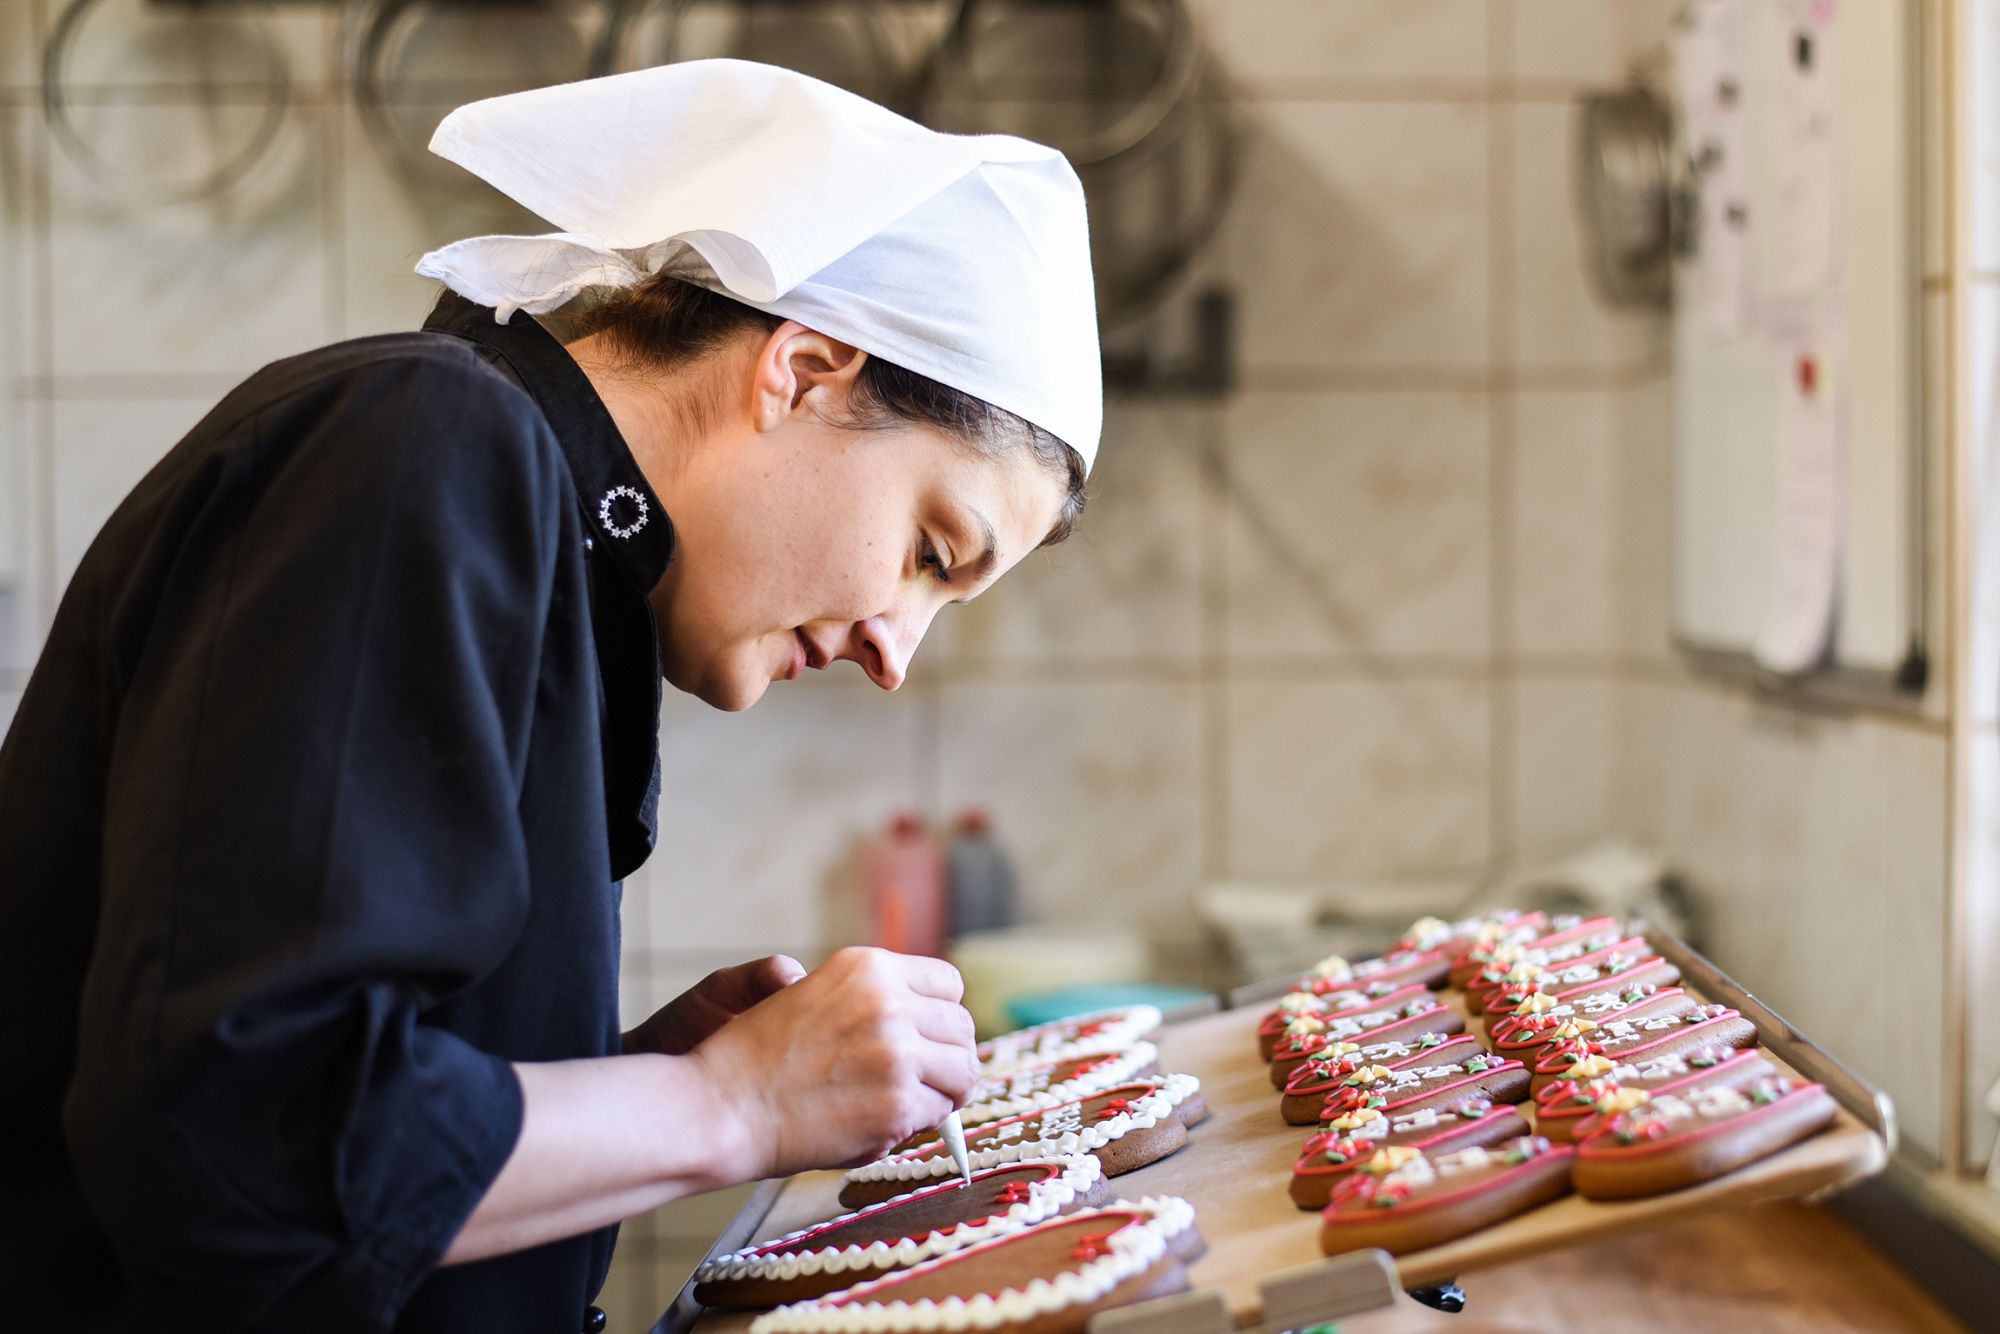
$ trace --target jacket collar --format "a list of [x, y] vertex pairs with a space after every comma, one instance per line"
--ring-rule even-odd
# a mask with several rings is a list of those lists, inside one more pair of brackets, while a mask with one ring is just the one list
[[545, 414], [567, 459], [592, 536], [642, 594], [659, 583], [673, 555], [675, 540], [672, 524], [635, 461], [625, 439], [587, 376], [559, 341], [532, 318], [518, 313], [506, 324], [496, 322], [494, 308], [480, 305], [446, 289], [423, 329], [453, 334], [482, 344], [503, 359]]

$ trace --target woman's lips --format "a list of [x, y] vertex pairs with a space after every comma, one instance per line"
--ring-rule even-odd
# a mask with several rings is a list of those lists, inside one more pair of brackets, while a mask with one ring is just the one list
[[810, 648], [801, 630], [794, 630], [794, 654], [785, 675], [785, 680], [792, 680], [799, 677], [810, 661]]

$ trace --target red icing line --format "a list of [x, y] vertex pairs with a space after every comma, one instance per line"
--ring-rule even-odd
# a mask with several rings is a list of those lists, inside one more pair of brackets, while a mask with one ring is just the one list
[[1627, 1146], [1614, 1144], [1608, 1128], [1577, 1146], [1578, 1152], [1594, 1157], [1601, 1156], [1616, 1160], [1642, 1157], [1649, 1154], [1666, 1151], [1742, 1125], [1757, 1117], [1773, 1112], [1795, 1099], [1823, 1089], [1817, 1082], [1802, 1085], [1770, 1103], [1755, 1107], [1749, 1111], [1686, 1133], [1670, 1131], [1665, 1138], [1646, 1144]]
[[[1096, 1213], [1063, 1217], [1005, 1236], [978, 1243], [963, 1250], [946, 1254], [821, 1299], [823, 1306], [834, 1306], [871, 1301], [875, 1293], [948, 1265], [956, 1265], [1008, 1245], [1078, 1225], [1091, 1226], [1120, 1219], [1109, 1231], [1100, 1235], [1107, 1238], [1126, 1227], [1145, 1221], [1138, 1212], [1126, 1210], [1107, 1210]], [[1023, 1286], [1036, 1275], [1021, 1279]]]
[[[1690, 1026], [1663, 1032], [1658, 1038], [1634, 1047], [1625, 1048], [1618, 1053], [1616, 1059], [1621, 1063], [1626, 1063], [1663, 1043], [1732, 1019], [1741, 1018], [1740, 1012], [1730, 1009], [1725, 1013]], [[1555, 1067], [1550, 1064], [1551, 1057], [1538, 1062], [1534, 1072], [1542, 1074], [1559, 1075], [1566, 1067]]]
[[[1442, 1130], [1425, 1139], [1404, 1142], [1406, 1146], [1421, 1150], [1445, 1138], [1464, 1134], [1497, 1118], [1518, 1116], [1517, 1111], [1512, 1106], [1498, 1107], [1476, 1121], [1461, 1123], [1457, 1128]], [[1353, 1172], [1362, 1160], [1338, 1165], [1324, 1163], [1322, 1151], [1302, 1155], [1294, 1169], [1295, 1175], [1309, 1176], [1320, 1175], [1341, 1175]], [[1306, 1164], [1316, 1159], [1321, 1159], [1321, 1166], [1311, 1166]]]
[[[953, 1180], [941, 1184], [918, 1189], [892, 1207], [878, 1206], [872, 1209], [858, 1210], [818, 1226], [788, 1240], [770, 1243], [751, 1253], [757, 1256], [772, 1256], [809, 1248], [807, 1244], [814, 1238], [852, 1224], [859, 1213], [874, 1217], [913, 1204], [940, 1192], [965, 1189], [963, 1181]], [[1042, 1162], [1024, 1164], [1016, 1163], [1004, 1164], [975, 1172], [972, 1179], [975, 1183], [998, 1176], [1024, 1174], [1037, 1171], [1042, 1172], [1041, 1185], [1060, 1176], [1062, 1165]], [[1002, 1190], [1001, 1203], [1021, 1203], [1028, 1199], [1029, 1182], [1009, 1182]], [[1019, 1200], [1008, 1200], [1005, 1193], [1019, 1188], [1022, 1193]], [[918, 1239], [905, 1237], [905, 1241]]]
[[1527, 1161], [1509, 1168], [1479, 1183], [1425, 1198], [1415, 1203], [1398, 1203], [1385, 1209], [1371, 1204], [1347, 1213], [1335, 1212], [1345, 1200], [1332, 1201], [1322, 1213], [1323, 1221], [1330, 1224], [1356, 1223], [1385, 1216], [1405, 1216], [1446, 1204], [1465, 1196], [1479, 1194], [1492, 1189], [1516, 1174], [1541, 1165], [1545, 1160], [1574, 1154], [1574, 1147], [1566, 1145], [1557, 1145]]

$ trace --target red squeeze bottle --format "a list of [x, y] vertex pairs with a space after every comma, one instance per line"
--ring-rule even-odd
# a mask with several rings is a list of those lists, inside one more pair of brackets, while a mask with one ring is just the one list
[[921, 816], [912, 811], [897, 814], [883, 833], [870, 841], [864, 849], [864, 878], [871, 906], [874, 944], [899, 953], [941, 956], [945, 946], [945, 861], [942, 849], [930, 835]]

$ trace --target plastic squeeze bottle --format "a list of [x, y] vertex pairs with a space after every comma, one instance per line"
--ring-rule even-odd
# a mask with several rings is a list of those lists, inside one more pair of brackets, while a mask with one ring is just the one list
[[944, 947], [945, 913], [945, 870], [943, 853], [916, 812], [899, 812], [885, 830], [865, 845], [863, 863], [872, 919], [874, 944], [899, 953], [941, 955]]
[[950, 934], [956, 936], [1013, 926], [1017, 915], [1017, 884], [1012, 862], [993, 837], [990, 817], [984, 809], [971, 808], [958, 815], [947, 850]]

